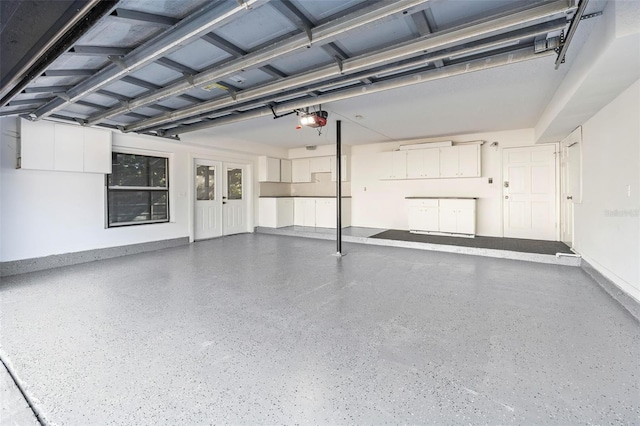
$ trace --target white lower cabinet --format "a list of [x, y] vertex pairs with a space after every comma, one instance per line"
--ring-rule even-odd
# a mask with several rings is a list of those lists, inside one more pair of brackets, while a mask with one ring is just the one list
[[[336, 212], [337, 208], [335, 198], [322, 198], [300, 197], [294, 199], [294, 225], [301, 226], [331, 228], [336, 228]], [[351, 198], [342, 198], [342, 228], [350, 226], [351, 212]]]
[[447, 233], [454, 234], [475, 235], [476, 231], [476, 199], [449, 199], [427, 198], [415, 198], [409, 199], [408, 212], [408, 222], [410, 231], [432, 233]]
[[279, 228], [281, 227], [292, 226], [294, 223], [294, 202], [293, 198], [259, 198], [259, 225], [263, 227]]

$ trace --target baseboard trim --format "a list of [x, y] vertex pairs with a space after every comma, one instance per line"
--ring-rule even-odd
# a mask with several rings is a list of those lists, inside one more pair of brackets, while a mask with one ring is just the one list
[[5, 262], [0, 262], [0, 277], [6, 277], [25, 273], [45, 270], [60, 267], [90, 262], [94, 261], [147, 252], [189, 244], [189, 237], [178, 238], [142, 243], [77, 252]]
[[599, 284], [602, 289], [606, 292], [626, 310], [640, 323], [640, 303], [634, 298], [622, 289], [611, 280], [605, 276], [597, 269], [586, 260], [583, 258], [580, 266], [585, 272]]

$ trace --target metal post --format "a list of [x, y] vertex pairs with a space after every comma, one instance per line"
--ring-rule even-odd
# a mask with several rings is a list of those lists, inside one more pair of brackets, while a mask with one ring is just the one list
[[336, 138], [336, 192], [337, 218], [337, 256], [342, 256], [342, 238], [341, 215], [342, 210], [341, 181], [342, 170], [341, 169], [341, 119], [336, 121], [337, 126], [336, 129], [337, 133]]

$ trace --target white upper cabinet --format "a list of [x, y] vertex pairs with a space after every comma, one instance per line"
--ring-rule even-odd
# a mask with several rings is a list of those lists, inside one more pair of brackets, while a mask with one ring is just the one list
[[407, 151], [393, 151], [391, 152], [385, 152], [381, 154], [383, 159], [381, 166], [381, 179], [407, 179]]
[[331, 160], [330, 162], [331, 157], [313, 157], [309, 159], [310, 166], [310, 173], [327, 173], [331, 172]]
[[54, 128], [55, 124], [52, 122], [44, 121], [37, 123], [24, 120], [20, 120], [20, 153], [21, 163], [20, 167], [23, 169], [48, 170], [54, 170]]
[[45, 121], [32, 122], [27, 120], [20, 120], [20, 145], [21, 169], [29, 169], [97, 173], [111, 174], [111, 141], [112, 133], [107, 130], [89, 128]]
[[459, 155], [458, 161], [459, 169], [459, 177], [481, 177], [480, 158], [480, 149], [481, 145], [462, 145], [457, 147]]
[[110, 174], [112, 165], [111, 152], [111, 142], [112, 134], [109, 130], [93, 129], [89, 129], [85, 128], [84, 147], [84, 171], [87, 172]]
[[311, 182], [310, 162], [309, 158], [304, 158], [300, 159], [296, 159], [292, 160], [292, 182], [297, 183]]
[[77, 126], [56, 125], [54, 131], [54, 170], [61, 171], [69, 171], [80, 172], [84, 171], [84, 128]]
[[479, 177], [481, 172], [480, 167], [480, 144], [474, 144], [472, 145], [463, 145], [448, 147], [443, 147], [439, 148], [440, 162], [440, 177]]
[[259, 182], [281, 182], [281, 164], [280, 159], [263, 156], [258, 158]]
[[284, 159], [280, 159], [280, 181], [283, 182], [288, 183], [292, 182], [292, 164], [291, 160]]
[[407, 178], [436, 178], [440, 177], [440, 152], [438, 148], [433, 148], [429, 149], [425, 149], [407, 150]]
[[[349, 181], [349, 173], [347, 157], [345, 154], [341, 158], [341, 181], [344, 182]], [[334, 182], [337, 180], [337, 176], [336, 157], [330, 157], [331, 180]]]
[[420, 149], [403, 150], [381, 153], [381, 179], [411, 179], [444, 178], [477, 177], [481, 176], [481, 156], [480, 143]]

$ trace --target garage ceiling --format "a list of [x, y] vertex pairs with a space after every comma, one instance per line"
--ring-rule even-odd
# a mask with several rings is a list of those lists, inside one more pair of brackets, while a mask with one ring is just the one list
[[[295, 115], [273, 120], [274, 116], [320, 107], [330, 111], [332, 120], [341, 118], [352, 121], [360, 143], [441, 134], [451, 131], [442, 119], [420, 134], [414, 123], [445, 109], [465, 114], [470, 120], [450, 119], [458, 123], [458, 132], [485, 130], [487, 105], [469, 100], [485, 99], [510, 126], [530, 125], [532, 115], [539, 115], [566, 71], [554, 71], [556, 52], [578, 7], [573, 0], [535, 1], [476, 0], [406, 0], [384, 1], [342, 0], [221, 0], [121, 0], [19, 92], [3, 100], [0, 116], [20, 115], [35, 120], [51, 118], [163, 137], [174, 137], [196, 131], [275, 143], [284, 140], [293, 147], [302, 136], [294, 135]], [[497, 97], [518, 92], [525, 115], [511, 105], [500, 106]]]

